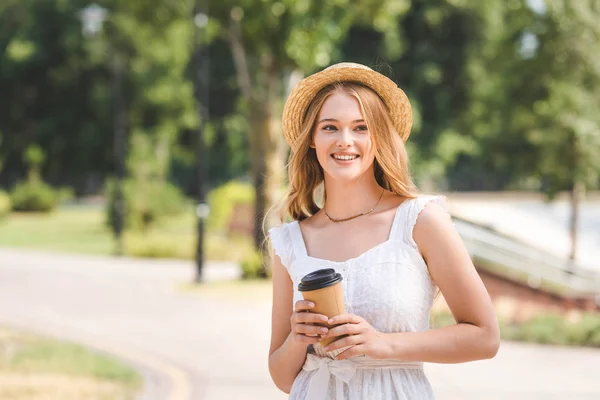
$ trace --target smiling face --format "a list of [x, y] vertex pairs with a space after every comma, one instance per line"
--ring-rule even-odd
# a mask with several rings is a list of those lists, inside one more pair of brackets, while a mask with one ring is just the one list
[[338, 180], [347, 181], [356, 180], [366, 173], [373, 174], [373, 164], [375, 157], [375, 148], [372, 138], [362, 114], [359, 102], [356, 98], [343, 91], [336, 91], [325, 100], [319, 114], [313, 135], [313, 144], [310, 146], [316, 149], [317, 158], [326, 176]]

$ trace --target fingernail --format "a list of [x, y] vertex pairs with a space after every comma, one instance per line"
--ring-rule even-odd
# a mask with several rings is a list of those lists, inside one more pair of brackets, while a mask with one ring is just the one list
[[328, 323], [331, 324], [333, 324], [335, 320], [332, 318], [333, 319], [329, 319]]
[[324, 328], [321, 328], [319, 331], [324, 334], [328, 332], [328, 329]]
[[328, 351], [329, 350], [329, 346], [327, 346], [323, 348], [324, 351]]
[[313, 307], [316, 305], [312, 302], [309, 302], [308, 305], [309, 307]]
[[321, 316], [320, 319], [325, 322], [328, 321], [328, 317], [324, 316]]

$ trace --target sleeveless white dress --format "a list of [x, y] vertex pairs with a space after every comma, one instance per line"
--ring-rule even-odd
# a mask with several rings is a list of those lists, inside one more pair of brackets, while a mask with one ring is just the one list
[[[308, 273], [323, 268], [333, 268], [343, 276], [343, 287], [346, 312], [361, 316], [380, 332], [412, 332], [428, 330], [431, 307], [438, 289], [433, 281], [413, 239], [412, 232], [418, 216], [428, 202], [434, 201], [448, 211], [445, 196], [421, 195], [414, 199], [405, 200], [396, 210], [388, 240], [347, 261], [339, 262], [320, 259], [308, 256], [298, 221], [284, 224], [268, 230], [275, 253], [279, 256], [293, 281], [294, 289], [294, 304], [303, 298], [297, 287], [302, 277]], [[308, 353], [304, 366], [294, 381], [289, 398], [296, 400], [323, 400], [328, 399], [343, 400], [393, 400], [428, 400], [434, 398], [433, 391], [424, 373], [422, 362], [407, 362], [392, 360], [377, 360], [366, 357], [356, 357], [346, 360], [333, 360]]]

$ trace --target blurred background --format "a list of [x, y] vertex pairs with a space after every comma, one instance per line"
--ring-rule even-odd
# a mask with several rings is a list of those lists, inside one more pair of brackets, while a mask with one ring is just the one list
[[[270, 381], [267, 368], [271, 297], [268, 249], [263, 246], [266, 229], [279, 223], [278, 208], [286, 189], [288, 148], [282, 136], [280, 116], [287, 94], [302, 78], [340, 61], [363, 63], [397, 82], [412, 102], [414, 125], [407, 147], [415, 181], [422, 192], [446, 194], [455, 223], [496, 306], [505, 341], [496, 359], [455, 366], [428, 365], [430, 379], [439, 399], [561, 398], [598, 399], [600, 390], [591, 379], [600, 362], [600, 118], [600, 2], [594, 0], [282, 0], [160, 1], [2, 0], [0, 14], [0, 399], [173, 399], [284, 398]], [[431, 314], [434, 328], [455, 322], [441, 297]], [[565, 372], [562, 367], [566, 361], [577, 366]]]

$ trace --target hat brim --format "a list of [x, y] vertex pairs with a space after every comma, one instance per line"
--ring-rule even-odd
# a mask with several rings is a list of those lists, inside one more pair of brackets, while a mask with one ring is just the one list
[[372, 89], [379, 95], [386, 105], [395, 129], [405, 143], [408, 138], [412, 125], [412, 112], [409, 100], [403, 90], [398, 87], [392, 80], [377, 72], [367, 67], [348, 67], [328, 68], [312, 75], [300, 81], [290, 94], [285, 104], [282, 117], [282, 125], [285, 138], [293, 151], [296, 147], [300, 136], [303, 120], [308, 106], [318, 92], [330, 84], [341, 82], [358, 82]]

